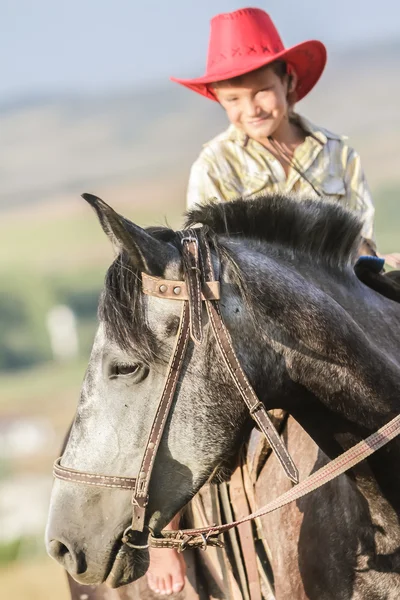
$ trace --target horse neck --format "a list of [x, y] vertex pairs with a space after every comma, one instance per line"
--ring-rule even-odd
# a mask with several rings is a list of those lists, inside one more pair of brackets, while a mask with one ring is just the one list
[[[398, 328], [400, 324], [400, 308], [361, 287], [349, 269], [343, 272], [309, 264], [304, 259], [294, 269], [294, 264], [284, 258], [272, 259], [245, 250], [238, 255], [242, 270], [246, 275], [245, 287], [250, 291], [247, 295], [252, 305], [258, 327], [251, 326], [251, 338], [254, 344], [253, 370], [263, 374], [264, 380], [257, 383], [267, 408], [277, 407], [287, 409], [327, 454], [333, 458], [364, 437], [375, 431], [398, 413], [400, 408], [400, 366], [393, 354], [398, 345]], [[360, 469], [357, 474], [361, 481], [376, 480], [387, 497], [391, 496], [395, 505], [400, 503], [399, 492], [392, 493], [400, 454], [400, 444], [396, 440], [369, 460], [367, 470]], [[371, 336], [371, 314], [374, 330]]]
[[[372, 431], [363, 427], [328, 409], [323, 402], [299, 386], [299, 389], [291, 389], [291, 397], [283, 400], [283, 404], [329, 458], [333, 459], [369, 435]], [[392, 520], [394, 507], [397, 515], [400, 510], [400, 477], [398, 473], [398, 466], [400, 458], [400, 438], [395, 439], [352, 469], [351, 476], [355, 482], [357, 487], [368, 501], [370, 513], [373, 518], [375, 514], [387, 515], [387, 522]], [[386, 499], [386, 503], [382, 504], [382, 497]]]

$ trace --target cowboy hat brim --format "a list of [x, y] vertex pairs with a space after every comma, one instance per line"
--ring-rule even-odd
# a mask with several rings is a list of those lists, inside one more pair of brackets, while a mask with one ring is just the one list
[[305, 97], [315, 85], [320, 78], [325, 68], [327, 57], [326, 49], [323, 43], [317, 40], [309, 40], [269, 56], [255, 56], [246, 60], [246, 64], [244, 64], [228, 71], [221, 70], [217, 72], [209, 73], [200, 78], [192, 79], [181, 79], [170, 77], [172, 81], [180, 84], [212, 100], [217, 101], [217, 99], [209, 88], [210, 84], [230, 79], [250, 72], [272, 63], [278, 60], [284, 60], [287, 64], [292, 66], [297, 75], [298, 81], [296, 89], [297, 101]]

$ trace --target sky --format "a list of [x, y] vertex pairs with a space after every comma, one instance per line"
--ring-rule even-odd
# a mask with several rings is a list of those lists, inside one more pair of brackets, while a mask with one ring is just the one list
[[[109, 0], [0, 0], [0, 99], [27, 94], [72, 91], [101, 91], [122, 87], [138, 87], [165, 80], [171, 75], [189, 77], [203, 74], [206, 57], [210, 18], [217, 13], [231, 11], [245, 6], [247, 2], [231, 0]], [[260, 7], [269, 12], [287, 46], [312, 38], [321, 39], [328, 47], [328, 52], [335, 52], [342, 48], [390, 39], [400, 40], [400, 0], [270, 0], [263, 2], [254, 1], [247, 5]]]

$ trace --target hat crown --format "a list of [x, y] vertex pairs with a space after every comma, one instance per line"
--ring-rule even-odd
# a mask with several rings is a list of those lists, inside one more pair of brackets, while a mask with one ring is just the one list
[[245, 8], [233, 12], [216, 15], [211, 21], [211, 26], [207, 62], [207, 72], [211, 73], [223, 64], [227, 70], [233, 69], [236, 63], [246, 57], [252, 58], [263, 57], [268, 58], [284, 50], [284, 46], [278, 32], [269, 15], [261, 9], [255, 8]]

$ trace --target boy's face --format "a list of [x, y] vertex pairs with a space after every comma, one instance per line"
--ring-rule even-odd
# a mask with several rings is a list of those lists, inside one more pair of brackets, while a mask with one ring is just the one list
[[288, 111], [287, 95], [288, 91], [288, 76], [279, 77], [270, 66], [244, 75], [239, 78], [225, 82], [220, 82], [213, 87], [213, 92], [226, 112], [231, 123], [242, 130], [251, 138], [261, 142], [275, 133], [286, 119]]

